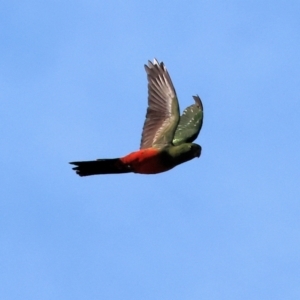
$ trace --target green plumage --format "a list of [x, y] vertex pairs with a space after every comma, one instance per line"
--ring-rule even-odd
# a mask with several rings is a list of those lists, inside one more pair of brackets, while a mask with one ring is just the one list
[[201, 129], [203, 122], [203, 106], [201, 100], [199, 96], [193, 96], [195, 103], [185, 109], [181, 117], [173, 139], [173, 145], [179, 145], [183, 143], [189, 143], [194, 141], [197, 137]]
[[172, 168], [180, 164], [188, 161], [196, 157], [200, 157], [202, 149], [200, 145], [193, 143], [184, 143], [177, 146], [171, 146], [167, 147], [163, 150], [161, 155], [162, 161], [163, 164], [168, 167], [172, 167]]

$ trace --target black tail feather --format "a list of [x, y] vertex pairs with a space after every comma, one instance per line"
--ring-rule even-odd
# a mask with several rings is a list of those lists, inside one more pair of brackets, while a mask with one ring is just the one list
[[77, 166], [73, 168], [79, 176], [87, 176], [101, 174], [114, 174], [127, 173], [132, 172], [132, 170], [129, 165], [127, 165], [123, 164], [121, 160], [118, 158], [114, 159], [100, 159], [92, 161], [90, 161], [70, 162], [70, 164]]

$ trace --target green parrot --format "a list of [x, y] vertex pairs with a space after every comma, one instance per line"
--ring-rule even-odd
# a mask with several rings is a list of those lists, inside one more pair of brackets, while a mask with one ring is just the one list
[[180, 117], [179, 106], [176, 92], [168, 72], [163, 62], [159, 63], [155, 58], [153, 62], [149, 61], [145, 68], [147, 74], [148, 86], [148, 106], [140, 145], [140, 149], [120, 158], [100, 159], [89, 161], [81, 161], [71, 162], [76, 173], [81, 176], [85, 176], [101, 174], [116, 174], [133, 172], [143, 174], [154, 174], [167, 171], [182, 163], [186, 162], [201, 155], [201, 146], [193, 142], [197, 137], [202, 127], [203, 121], [203, 107], [202, 102], [199, 96], [193, 96], [195, 103], [184, 110]]

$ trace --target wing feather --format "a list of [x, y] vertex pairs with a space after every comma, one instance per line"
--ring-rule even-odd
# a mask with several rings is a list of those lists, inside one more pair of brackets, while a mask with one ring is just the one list
[[194, 141], [197, 137], [202, 127], [203, 121], [203, 105], [201, 100], [199, 96], [193, 96], [195, 103], [184, 110], [180, 118], [180, 121], [176, 130], [173, 141], [173, 145], [178, 145], [184, 143], [190, 143]]
[[155, 58], [152, 63], [150, 60], [147, 65], [144, 66], [147, 73], [148, 85], [148, 106], [146, 116], [146, 118], [143, 129], [140, 149], [143, 149], [153, 147], [157, 147], [159, 148], [171, 144], [179, 121], [179, 106], [175, 89], [167, 70], [163, 62], [159, 63]]

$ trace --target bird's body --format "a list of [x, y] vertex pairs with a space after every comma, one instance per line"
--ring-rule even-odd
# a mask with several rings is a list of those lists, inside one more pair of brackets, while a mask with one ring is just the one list
[[139, 150], [120, 158], [110, 159], [100, 159], [93, 161], [88, 161], [76, 162], [77, 173], [82, 176], [102, 174], [116, 174], [134, 172], [132, 173], [147, 174], [155, 174], [167, 171], [171, 169], [177, 165], [187, 161], [195, 157], [199, 157], [201, 153], [201, 147], [196, 144], [184, 144], [186, 149], [184, 151], [182, 146], [167, 147], [162, 149], [150, 148]]
[[78, 175], [83, 176], [102, 174], [116, 174], [133, 172], [143, 174], [154, 174], [167, 171], [180, 164], [200, 156], [202, 147], [197, 144], [191, 143], [198, 135], [202, 125], [203, 119], [203, 108], [201, 100], [198, 96], [193, 96], [196, 103], [186, 108], [181, 117], [179, 114], [179, 106], [175, 90], [170, 77], [163, 63], [154, 60], [145, 66], [148, 80], [148, 107], [141, 141], [140, 150], [131, 153], [121, 158], [107, 159], [99, 159], [91, 161], [86, 161], [70, 162], [75, 165], [74, 169]]
[[163, 160], [161, 155], [163, 150], [161, 150], [153, 148], [146, 148], [148, 149], [144, 149], [133, 152], [125, 156], [126, 157], [121, 158], [122, 163], [125, 165], [135, 173], [146, 174], [154, 174], [166, 171], [168, 170], [168, 166], [164, 165]]

